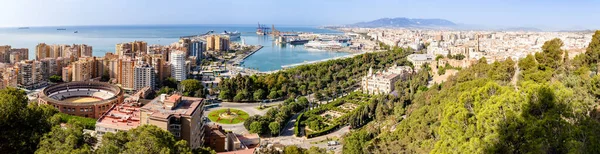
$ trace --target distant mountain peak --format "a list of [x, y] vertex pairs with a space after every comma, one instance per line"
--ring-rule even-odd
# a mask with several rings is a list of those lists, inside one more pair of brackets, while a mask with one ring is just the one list
[[443, 19], [424, 19], [414, 18], [398, 17], [396, 18], [382, 18], [367, 22], [361, 22], [349, 25], [347, 26], [358, 27], [367, 27], [371, 28], [378, 27], [450, 27], [458, 25], [451, 21]]

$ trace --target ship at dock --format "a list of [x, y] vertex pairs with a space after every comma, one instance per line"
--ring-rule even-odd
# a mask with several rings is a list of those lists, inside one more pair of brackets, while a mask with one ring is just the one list
[[308, 43], [304, 44], [305, 48], [310, 49], [317, 49], [326, 50], [335, 49], [339, 49], [343, 47], [343, 44], [336, 41], [309, 41]]
[[220, 34], [224, 35], [229, 36], [230, 39], [239, 39], [241, 35], [241, 33], [237, 31], [233, 32], [224, 31], [224, 32]]
[[301, 45], [305, 44], [309, 42], [309, 40], [305, 39], [292, 39], [288, 41], [289, 44], [294, 45]]

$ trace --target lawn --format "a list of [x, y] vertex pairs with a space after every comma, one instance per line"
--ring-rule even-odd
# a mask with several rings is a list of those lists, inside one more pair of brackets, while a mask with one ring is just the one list
[[[249, 114], [241, 110], [237, 109], [218, 109], [220, 110], [211, 111], [208, 118], [213, 122], [219, 123], [222, 124], [237, 124], [243, 122], [247, 119], [249, 118]], [[230, 110], [231, 114], [227, 115], [228, 110]]]

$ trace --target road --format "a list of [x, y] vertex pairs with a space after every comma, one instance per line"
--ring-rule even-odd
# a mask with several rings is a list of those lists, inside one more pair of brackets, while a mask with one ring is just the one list
[[[268, 109], [260, 110], [256, 108], [261, 104], [259, 103], [246, 103], [226, 102], [220, 102], [218, 107], [210, 108], [206, 109], [203, 116], [208, 117], [210, 112], [210, 111], [229, 108], [238, 109], [242, 110], [246, 112], [251, 116], [258, 115], [262, 116], [266, 113]], [[237, 124], [217, 124], [220, 125], [225, 130], [229, 130], [235, 133], [241, 134], [245, 134], [249, 131], [244, 128], [243, 123], [239, 123]], [[268, 103], [263, 103], [266, 105], [278, 105], [284, 102], [282, 101], [278, 101], [274, 102]], [[216, 124], [210, 120], [206, 123], [211, 125]]]

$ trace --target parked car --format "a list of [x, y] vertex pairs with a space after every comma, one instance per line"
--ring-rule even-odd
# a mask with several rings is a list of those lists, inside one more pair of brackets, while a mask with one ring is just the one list
[[335, 141], [331, 141], [327, 142], [328, 144], [328, 146], [334, 146], [339, 145], [339, 142]]

